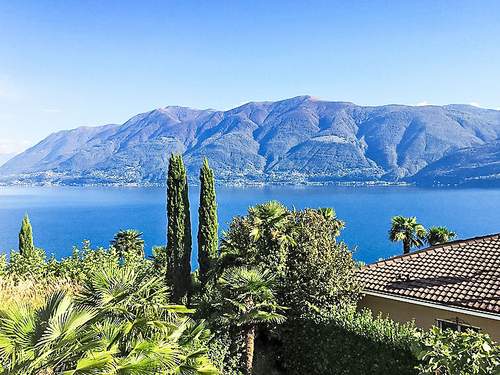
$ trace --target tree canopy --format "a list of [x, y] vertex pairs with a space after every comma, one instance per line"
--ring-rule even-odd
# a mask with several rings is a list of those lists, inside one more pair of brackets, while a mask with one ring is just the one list
[[26, 256], [30, 256], [34, 252], [35, 248], [33, 239], [33, 235], [32, 228], [28, 214], [25, 214], [22, 221], [22, 225], [19, 234], [19, 250], [20, 254]]
[[336, 240], [344, 223], [337, 218], [334, 211], [322, 209], [289, 210], [278, 202], [269, 202], [250, 208], [247, 216], [234, 218], [221, 244], [221, 257], [218, 265], [223, 268], [236, 266], [263, 267], [276, 275], [278, 301], [282, 306], [293, 307], [292, 311], [298, 311], [309, 308], [327, 308], [344, 302], [349, 303], [356, 301], [360, 288], [355, 276], [356, 265], [346, 245]]
[[208, 160], [204, 159], [203, 165], [200, 171], [200, 200], [198, 214], [199, 214], [198, 237], [198, 257], [200, 281], [204, 285], [207, 280], [211, 265], [216, 259], [218, 251], [218, 227], [217, 206], [215, 188], [215, 183], [213, 170], [209, 167]]
[[191, 254], [192, 246], [190, 214], [187, 177], [185, 167], [181, 155], [171, 155], [169, 162], [167, 182], [167, 245], [166, 249], [167, 255], [167, 280], [172, 289], [172, 297], [175, 302], [187, 301], [192, 288], [191, 283]]
[[436, 227], [431, 227], [428, 231], [426, 237], [426, 242], [431, 246], [441, 244], [448, 242], [456, 237], [456, 233], [443, 226], [438, 226]]
[[392, 218], [391, 224], [391, 228], [389, 231], [389, 239], [393, 242], [403, 242], [403, 253], [408, 255], [413, 247], [419, 247], [423, 246], [427, 232], [423, 225], [418, 223], [416, 217], [410, 217], [396, 216]]

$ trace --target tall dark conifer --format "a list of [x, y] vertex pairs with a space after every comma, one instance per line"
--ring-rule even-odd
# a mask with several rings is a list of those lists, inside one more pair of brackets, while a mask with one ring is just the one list
[[187, 177], [185, 168], [182, 159], [181, 155], [171, 155], [169, 163], [167, 182], [167, 219], [168, 223], [167, 232], [167, 279], [172, 289], [172, 297], [174, 303], [185, 302], [188, 297], [191, 290], [191, 250], [192, 246]]
[[29, 218], [27, 214], [25, 214], [19, 234], [19, 250], [20, 254], [25, 256], [29, 256], [33, 253], [35, 248], [33, 240], [32, 227]]
[[205, 158], [202, 168], [200, 170], [200, 204], [198, 212], [199, 214], [198, 241], [198, 257], [200, 280], [203, 286], [206, 282], [212, 260], [217, 257], [218, 237], [218, 225], [217, 210], [214, 175], [213, 170], [209, 167], [208, 160]]

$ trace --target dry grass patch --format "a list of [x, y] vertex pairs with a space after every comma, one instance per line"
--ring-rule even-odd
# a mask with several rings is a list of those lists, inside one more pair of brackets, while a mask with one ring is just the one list
[[0, 300], [3, 307], [12, 303], [22, 304], [37, 307], [42, 306], [48, 296], [57, 291], [62, 290], [66, 291], [72, 294], [76, 293], [79, 289], [79, 285], [73, 281], [63, 278], [55, 278], [47, 279], [43, 278], [39, 279], [32, 279], [16, 280], [15, 278], [2, 276], [4, 277], [0, 277]]

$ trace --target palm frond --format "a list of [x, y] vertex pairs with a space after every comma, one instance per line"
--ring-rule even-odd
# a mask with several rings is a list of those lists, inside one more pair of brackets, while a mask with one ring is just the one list
[[105, 351], [99, 352], [91, 352], [87, 353], [84, 357], [79, 359], [76, 363], [75, 368], [67, 370], [62, 373], [64, 375], [88, 375], [108, 373], [112, 371], [113, 358], [113, 354]]

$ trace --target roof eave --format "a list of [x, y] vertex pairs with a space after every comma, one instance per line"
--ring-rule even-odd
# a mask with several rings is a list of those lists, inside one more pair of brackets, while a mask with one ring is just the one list
[[392, 294], [381, 292], [369, 290], [363, 290], [364, 294], [408, 303], [439, 309], [454, 312], [461, 313], [473, 316], [495, 320], [500, 321], [500, 314], [489, 312], [475, 310], [451, 305], [447, 304], [441, 304], [433, 302], [426, 301], [419, 299], [408, 297], [403, 297]]

